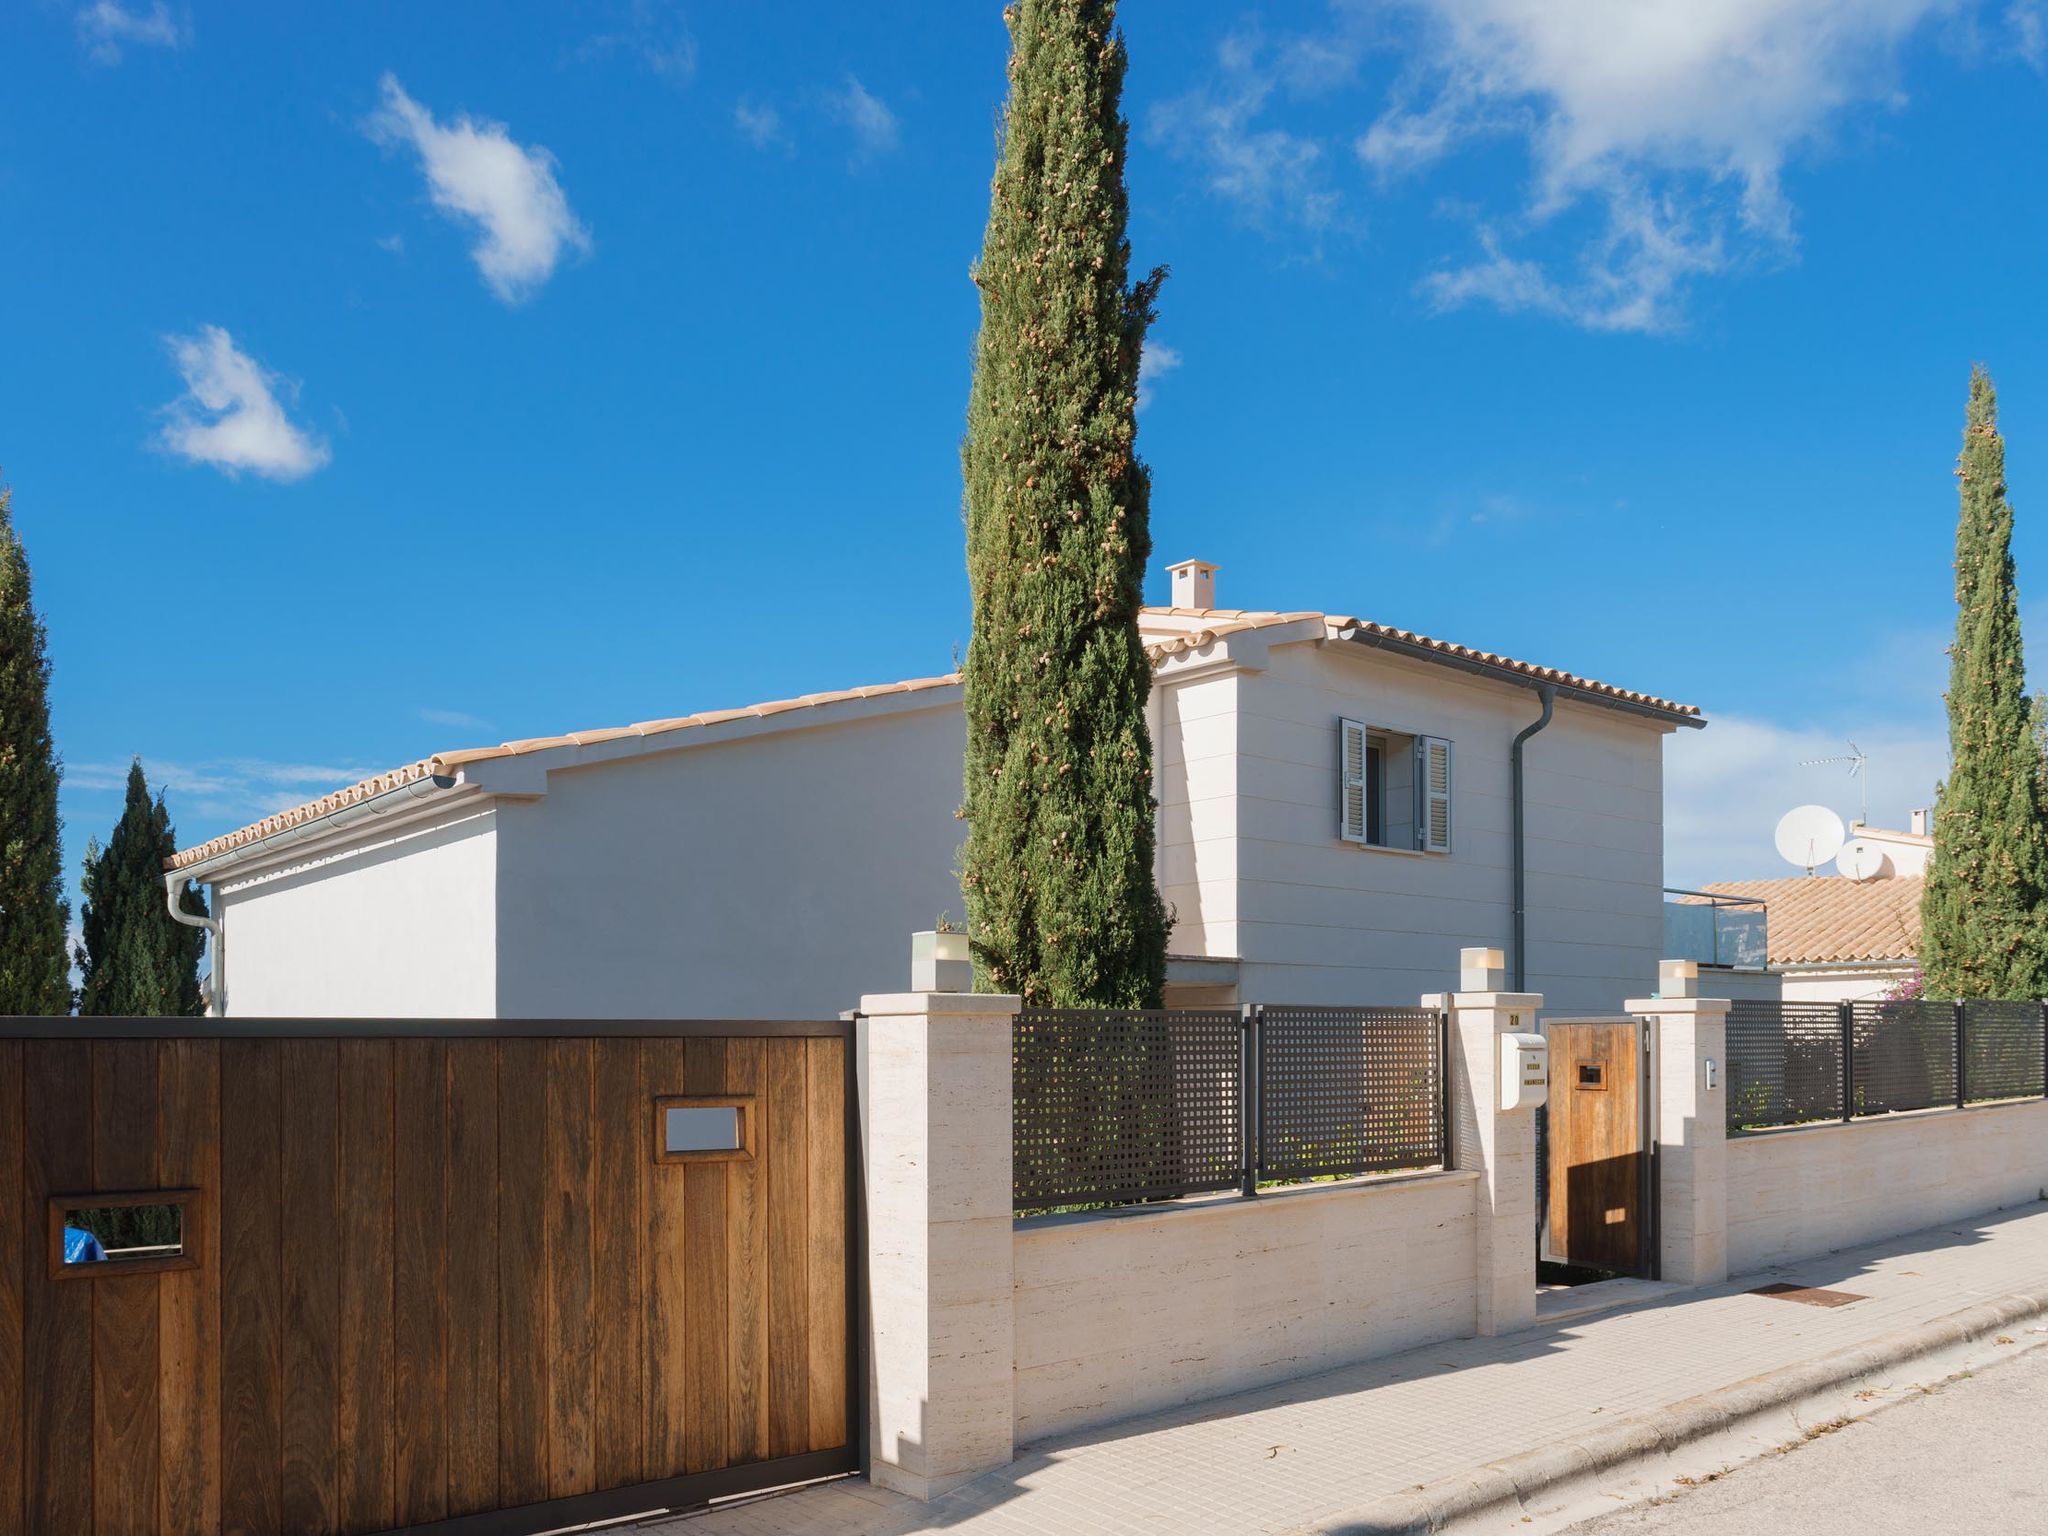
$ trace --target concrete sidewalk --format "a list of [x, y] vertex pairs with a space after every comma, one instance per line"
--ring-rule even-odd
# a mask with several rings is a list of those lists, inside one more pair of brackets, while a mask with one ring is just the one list
[[[1706, 1471], [1794, 1439], [1836, 1400], [1870, 1402], [2001, 1353], [2048, 1341], [2048, 1206], [2030, 1205], [1697, 1290], [1654, 1292], [1619, 1310], [1540, 1323], [1519, 1334], [1440, 1345], [1034, 1447], [1009, 1466], [925, 1505], [850, 1480], [650, 1525], [673, 1536], [891, 1536], [941, 1530], [974, 1533], [1184, 1533], [1389, 1532], [1459, 1523], [1475, 1530], [1539, 1531], [1598, 1504], [1653, 1494], [1707, 1459]], [[1861, 1299], [1832, 1309], [1746, 1293], [1779, 1280], [1855, 1293]]]

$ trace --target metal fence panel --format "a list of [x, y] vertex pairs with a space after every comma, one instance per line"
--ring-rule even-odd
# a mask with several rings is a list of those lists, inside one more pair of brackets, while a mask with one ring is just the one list
[[1444, 1163], [1442, 1030], [1438, 1012], [1413, 1008], [1267, 1006], [1259, 1009], [1257, 1071], [1259, 1176], [1269, 1180], [1425, 1169]]
[[1956, 1104], [1956, 1013], [1950, 1001], [1859, 1001], [1852, 1005], [1852, 1113], [1858, 1117]]
[[1238, 1187], [1244, 1163], [1243, 1091], [1244, 1017], [1238, 1009], [1177, 1009], [1173, 1010], [1025, 1010], [1016, 1017], [1013, 1051], [1013, 1181], [1016, 1210], [1133, 1202]]
[[1726, 1025], [1727, 1084], [1725, 1106], [1730, 1133], [1843, 1117], [1840, 1013], [1836, 1004], [1745, 1000], [1732, 1002]]
[[1972, 1001], [1964, 1003], [1964, 1093], [1971, 1102], [2042, 1096], [2048, 1085], [2044, 1080], [2044, 1008], [2039, 1002]]

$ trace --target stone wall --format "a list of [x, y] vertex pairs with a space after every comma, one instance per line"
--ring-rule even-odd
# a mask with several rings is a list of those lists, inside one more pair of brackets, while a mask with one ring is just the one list
[[1024, 1222], [1015, 1231], [1015, 1438], [1020, 1446], [1076, 1429], [1297, 1377], [1475, 1332], [1475, 1171], [1300, 1187], [1247, 1200], [1236, 1197]]

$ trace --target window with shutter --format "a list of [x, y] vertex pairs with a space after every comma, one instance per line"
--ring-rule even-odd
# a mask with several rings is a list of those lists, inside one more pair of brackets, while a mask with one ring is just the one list
[[1451, 802], [1452, 782], [1451, 741], [1442, 738], [1418, 737], [1416, 743], [1418, 788], [1418, 846], [1426, 852], [1450, 853], [1452, 839], [1452, 819]]
[[1342, 720], [1340, 726], [1340, 839], [1361, 843], [1369, 842], [1371, 831], [1368, 804], [1368, 729], [1358, 721]]

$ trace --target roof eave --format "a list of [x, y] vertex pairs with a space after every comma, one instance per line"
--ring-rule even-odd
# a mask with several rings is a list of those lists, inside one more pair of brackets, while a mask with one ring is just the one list
[[1703, 729], [1707, 722], [1697, 710], [1661, 706], [1604, 692], [1572, 681], [1530, 672], [1469, 656], [1460, 656], [1403, 638], [1356, 627], [1335, 631], [1338, 638], [1401, 656], [1459, 670], [1526, 689], [1554, 687], [1560, 696], [1668, 725]]

